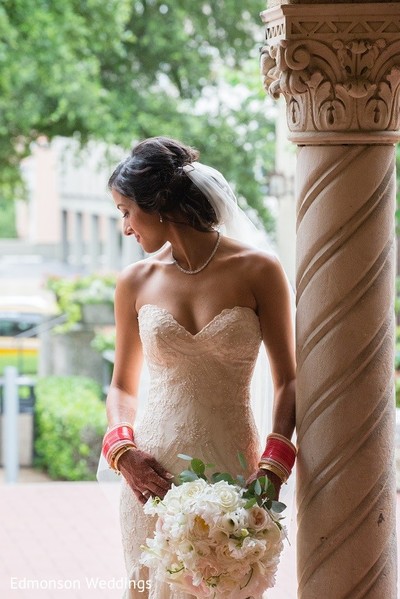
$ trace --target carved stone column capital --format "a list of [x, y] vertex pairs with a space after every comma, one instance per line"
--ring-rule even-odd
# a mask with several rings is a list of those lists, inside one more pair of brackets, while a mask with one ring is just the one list
[[344, 143], [393, 143], [399, 140], [400, 112], [400, 3], [381, 3], [364, 5], [364, 14], [360, 18], [360, 7], [356, 4], [283, 5], [263, 12], [262, 17], [266, 25], [266, 43], [261, 52], [262, 73], [266, 90], [274, 97], [284, 94], [287, 104], [287, 118], [291, 141], [299, 144]]

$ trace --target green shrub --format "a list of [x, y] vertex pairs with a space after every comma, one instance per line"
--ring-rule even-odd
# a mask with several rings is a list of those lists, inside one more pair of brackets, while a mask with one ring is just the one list
[[400, 408], [400, 378], [396, 378], [395, 383], [396, 401], [396, 407], [399, 408]]
[[115, 350], [116, 332], [115, 328], [110, 329], [106, 330], [103, 330], [96, 333], [91, 343], [91, 347], [100, 353], [109, 350]]
[[87, 304], [91, 304], [108, 303], [113, 306], [116, 281], [116, 276], [113, 272], [108, 274], [95, 274], [84, 276], [78, 276], [71, 278], [64, 278], [52, 276], [47, 279], [46, 287], [54, 293], [59, 311], [66, 315], [66, 322], [55, 328], [55, 332], [62, 333], [72, 330], [82, 319], [82, 305]]
[[400, 370], [400, 326], [396, 326], [396, 336], [395, 355], [395, 368], [396, 370]]
[[98, 461], [101, 449], [102, 439], [107, 425], [106, 418], [105, 404], [101, 399], [102, 395], [100, 386], [93, 380], [85, 377], [75, 376], [64, 377], [50, 376], [39, 380], [36, 386], [36, 397], [35, 412], [37, 431], [35, 446], [37, 457], [36, 463], [47, 471], [51, 478], [58, 480], [95, 480]]
[[0, 214], [2, 215], [0, 221], [0, 238], [6, 238], [8, 239], [17, 237], [16, 224], [15, 201], [7, 198], [0, 197]]

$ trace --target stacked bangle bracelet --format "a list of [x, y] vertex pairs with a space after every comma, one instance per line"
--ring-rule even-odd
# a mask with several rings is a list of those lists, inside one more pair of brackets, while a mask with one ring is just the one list
[[289, 477], [293, 467], [297, 453], [296, 447], [285, 436], [275, 433], [271, 433], [267, 438], [266, 446], [259, 463], [259, 468], [267, 470], [272, 472], [280, 478], [282, 482], [286, 482]]
[[127, 451], [132, 448], [136, 448], [136, 444], [134, 442], [134, 435], [133, 426], [127, 422], [121, 422], [108, 429], [103, 439], [102, 452], [110, 467], [110, 468], [114, 470], [119, 474], [118, 463], [119, 458]]

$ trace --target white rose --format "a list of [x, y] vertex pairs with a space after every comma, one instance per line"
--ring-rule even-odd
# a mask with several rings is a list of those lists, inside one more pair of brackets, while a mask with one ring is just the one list
[[164, 505], [164, 510], [171, 514], [184, 510], [187, 503], [189, 508], [191, 503], [193, 503], [192, 498], [197, 496], [206, 483], [204, 480], [199, 479], [199, 481], [188, 482], [178, 486], [173, 484], [164, 497], [163, 501], [160, 505]]
[[187, 503], [191, 504], [197, 500], [198, 496], [202, 494], [207, 487], [207, 482], [203, 479], [196, 479], [196, 480], [184, 483], [177, 487], [180, 500], [183, 503]]
[[234, 511], [238, 507], [239, 507], [241, 495], [239, 488], [235, 486], [229, 484], [225, 481], [220, 481], [214, 485], [214, 489], [213, 490], [218, 499], [220, 506], [223, 511], [228, 512]]

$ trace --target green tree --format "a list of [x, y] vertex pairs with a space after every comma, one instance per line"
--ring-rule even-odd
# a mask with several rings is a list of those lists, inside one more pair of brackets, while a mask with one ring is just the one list
[[235, 182], [238, 195], [245, 196], [269, 228], [272, 222], [263, 202], [264, 172], [273, 162], [273, 125], [265, 116], [265, 99], [258, 70], [258, 49], [262, 43], [263, 29], [258, 13], [264, 8], [264, 0], [249, 0], [243, 6], [235, 0], [215, 0], [192, 2], [185, 0], [68, 0], [3, 0], [0, 9], [0, 196], [11, 197], [19, 193], [18, 163], [29, 153], [30, 144], [42, 134], [51, 138], [57, 135], [76, 136], [84, 143], [90, 138], [99, 138], [128, 148], [134, 139], [161, 134], [180, 138], [200, 149], [203, 159], [221, 169], [231, 181]]

